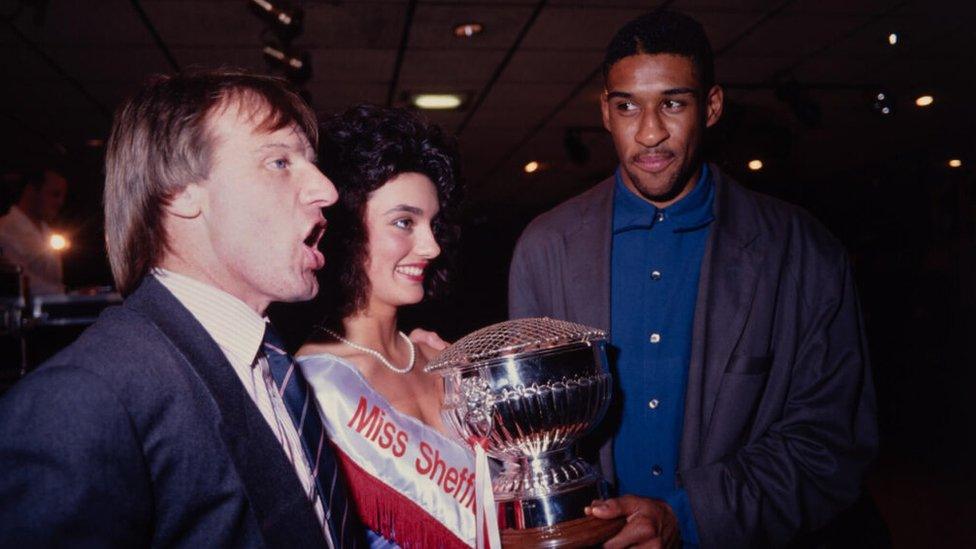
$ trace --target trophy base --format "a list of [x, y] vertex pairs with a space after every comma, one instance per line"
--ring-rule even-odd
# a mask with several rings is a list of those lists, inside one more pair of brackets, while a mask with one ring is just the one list
[[500, 531], [502, 546], [507, 549], [537, 548], [556, 549], [573, 549], [597, 546], [618, 533], [626, 523], [625, 517], [607, 520], [589, 516], [560, 523], [552, 526], [520, 530], [508, 529]]

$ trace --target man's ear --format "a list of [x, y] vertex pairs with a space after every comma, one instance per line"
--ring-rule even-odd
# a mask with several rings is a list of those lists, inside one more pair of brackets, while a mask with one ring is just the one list
[[204, 192], [202, 187], [197, 184], [187, 184], [184, 188], [173, 195], [165, 207], [166, 212], [177, 217], [188, 219], [194, 218], [200, 215], [202, 211], [202, 205]]
[[604, 127], [607, 131], [611, 131], [610, 128], [610, 109], [608, 101], [608, 94], [605, 89], [601, 94], [600, 99], [602, 118]]
[[714, 85], [708, 92], [705, 105], [706, 113], [706, 127], [710, 127], [717, 123], [721, 116], [723, 111], [724, 97], [724, 91], [722, 87], [718, 85]]

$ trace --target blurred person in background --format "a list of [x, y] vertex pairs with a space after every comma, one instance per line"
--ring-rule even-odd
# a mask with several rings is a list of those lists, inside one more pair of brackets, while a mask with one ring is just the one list
[[61, 253], [52, 243], [53, 232], [49, 224], [56, 219], [64, 204], [68, 188], [68, 180], [61, 174], [50, 167], [26, 173], [22, 192], [8, 213], [0, 218], [0, 249], [5, 260], [22, 267], [24, 275], [28, 277], [30, 290], [34, 295], [64, 293]]

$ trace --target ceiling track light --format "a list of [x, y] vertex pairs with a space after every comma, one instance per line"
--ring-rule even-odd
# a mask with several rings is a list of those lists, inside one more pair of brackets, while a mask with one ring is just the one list
[[895, 100], [891, 93], [885, 90], [879, 90], [873, 94], [871, 101], [872, 109], [877, 113], [886, 116], [894, 114], [895, 110]]
[[266, 0], [247, 0], [255, 13], [270, 24], [275, 32], [284, 38], [292, 39], [301, 33], [303, 24], [304, 12], [300, 7], [294, 7], [287, 3], [279, 1], [273, 2]]
[[298, 85], [305, 83], [311, 78], [311, 67], [310, 56], [308, 52], [297, 52], [276, 44], [268, 44], [264, 46], [262, 51], [269, 66], [273, 71], [277, 70], [290, 81]]

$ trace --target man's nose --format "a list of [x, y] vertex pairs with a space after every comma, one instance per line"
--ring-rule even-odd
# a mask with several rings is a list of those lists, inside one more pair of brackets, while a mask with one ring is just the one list
[[313, 166], [311, 171], [313, 171], [305, 188], [305, 202], [312, 203], [321, 208], [330, 206], [336, 202], [338, 198], [338, 193], [336, 188], [330, 179], [323, 174], [318, 168]]
[[641, 118], [640, 124], [635, 136], [635, 140], [642, 145], [646, 147], [654, 147], [667, 139], [670, 135], [662, 121], [658, 112], [652, 110], [644, 113]]

